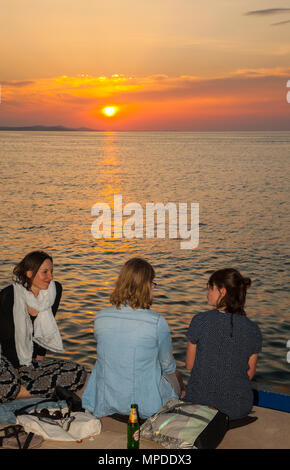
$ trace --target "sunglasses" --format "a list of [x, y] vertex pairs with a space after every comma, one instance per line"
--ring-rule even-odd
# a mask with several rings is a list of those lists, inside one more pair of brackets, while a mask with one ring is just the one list
[[65, 417], [67, 417], [62, 414], [61, 410], [56, 410], [51, 412], [47, 409], [45, 408], [41, 410], [39, 411], [41, 412], [36, 412], [39, 418], [40, 417], [48, 418], [56, 420], [62, 419]]
[[70, 410], [67, 412], [63, 414], [61, 410], [55, 410], [50, 412], [48, 409], [44, 408], [39, 411], [36, 408], [31, 414], [37, 417], [40, 421], [53, 425], [60, 426], [66, 431], [68, 431], [72, 422], [75, 418], [74, 416], [70, 416], [71, 411]]

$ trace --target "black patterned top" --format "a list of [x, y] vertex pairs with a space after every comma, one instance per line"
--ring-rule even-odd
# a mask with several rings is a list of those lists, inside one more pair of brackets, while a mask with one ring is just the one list
[[253, 403], [253, 393], [251, 383], [247, 373], [250, 356], [260, 352], [262, 347], [262, 336], [258, 325], [245, 315], [232, 314], [219, 311], [215, 309], [200, 313], [194, 316], [187, 332], [187, 337], [190, 342], [197, 345], [194, 364], [188, 384], [185, 399], [190, 402], [212, 406], [227, 414], [230, 419], [237, 419], [247, 415], [251, 410]]

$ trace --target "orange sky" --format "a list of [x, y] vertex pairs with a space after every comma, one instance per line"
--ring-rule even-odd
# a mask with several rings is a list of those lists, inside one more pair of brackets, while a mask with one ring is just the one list
[[[59, 125], [111, 130], [289, 130], [290, 105], [286, 100], [287, 90], [286, 85], [290, 77], [290, 47], [289, 43], [290, 11], [286, 2], [282, 1], [278, 8], [266, 0], [248, 1], [213, 0], [209, 2], [182, 0], [138, 0], [109, 0], [105, 2], [56, 0], [38, 2], [34, 0], [12, 0], [1, 7], [1, 43], [6, 45], [1, 54], [0, 82], [1, 86], [0, 126]], [[118, 106], [118, 112], [110, 117], [104, 115], [101, 110], [106, 106]]]

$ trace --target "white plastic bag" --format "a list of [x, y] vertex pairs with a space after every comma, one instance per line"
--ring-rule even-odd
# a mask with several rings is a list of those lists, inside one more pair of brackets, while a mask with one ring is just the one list
[[[44, 419], [33, 415], [27, 414], [19, 415], [17, 418], [17, 424], [23, 425], [25, 432], [32, 432], [43, 437], [46, 440], [69, 441], [76, 441], [100, 434], [101, 430], [101, 421], [95, 417], [91, 413], [87, 412], [71, 412], [70, 417], [57, 420]], [[56, 410], [50, 409], [48, 410], [52, 413]], [[63, 408], [62, 411], [66, 411]]]

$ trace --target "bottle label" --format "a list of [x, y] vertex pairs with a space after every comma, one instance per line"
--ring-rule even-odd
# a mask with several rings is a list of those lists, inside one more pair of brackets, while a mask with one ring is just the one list
[[137, 414], [136, 409], [132, 409], [130, 414], [129, 421], [129, 422], [134, 423], [138, 422], [137, 421]]

